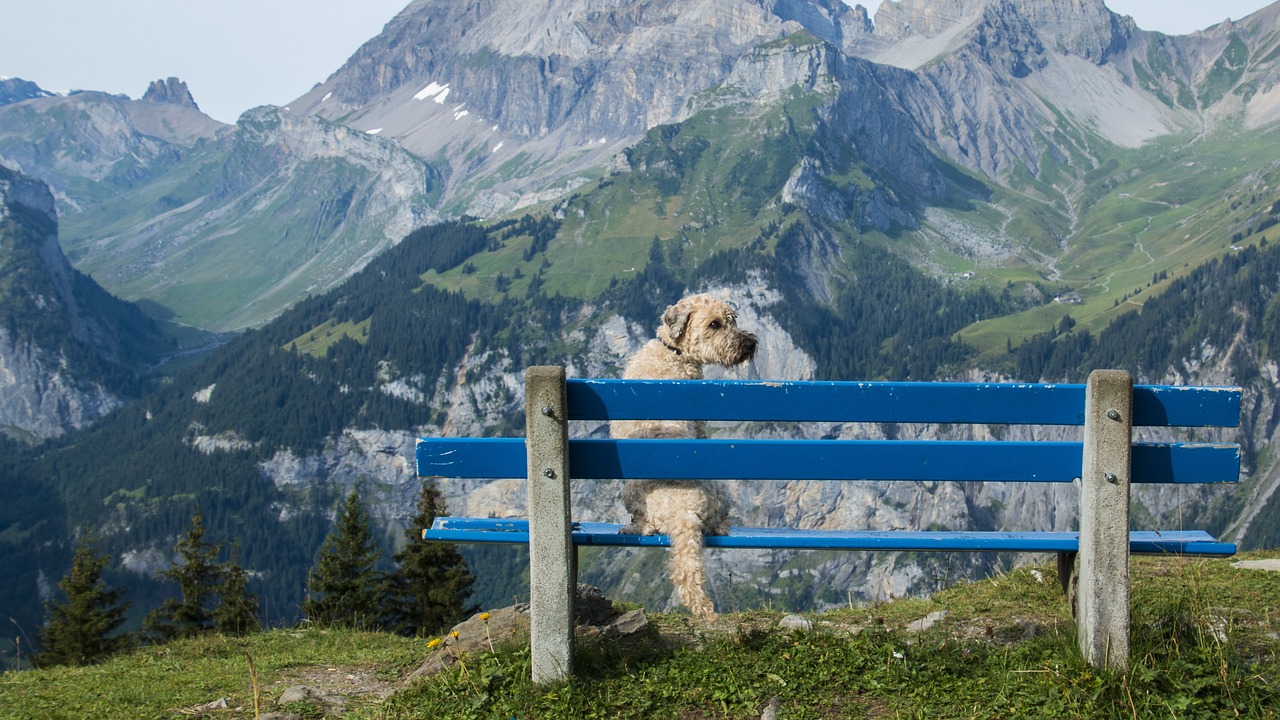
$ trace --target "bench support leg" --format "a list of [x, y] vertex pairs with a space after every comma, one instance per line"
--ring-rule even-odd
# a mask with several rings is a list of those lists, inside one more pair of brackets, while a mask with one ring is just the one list
[[568, 433], [565, 371], [561, 366], [530, 367], [526, 374], [526, 441], [528, 456], [528, 485], [531, 605], [531, 657], [533, 682], [538, 684], [563, 681], [572, 674], [574, 649], [573, 638], [574, 593], [576, 582], [575, 552], [571, 538], [568, 450]]
[[1079, 572], [1077, 594], [1077, 615], [1078, 644], [1087, 661], [1094, 666], [1122, 670], [1128, 668], [1130, 612], [1129, 575], [1129, 539], [1132, 406], [1132, 378], [1126, 371], [1098, 370], [1089, 375], [1086, 393], [1084, 443], [1080, 503]]
[[1077, 606], [1076, 602], [1078, 579], [1078, 566], [1077, 562], [1078, 552], [1058, 552], [1056, 558], [1056, 563], [1059, 581], [1069, 606], [1070, 611], [1073, 618], [1077, 616]]

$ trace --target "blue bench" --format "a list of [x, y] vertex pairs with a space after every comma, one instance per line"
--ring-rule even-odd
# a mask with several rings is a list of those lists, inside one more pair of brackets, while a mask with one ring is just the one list
[[[530, 544], [535, 681], [557, 680], [572, 668], [572, 607], [578, 545], [666, 546], [666, 536], [619, 535], [620, 524], [573, 522], [569, 505], [568, 482], [641, 478], [664, 479], [1081, 483], [1080, 532], [863, 531], [733, 527], [728, 535], [707, 537], [707, 548], [734, 548], [1057, 553], [1064, 577], [1076, 568], [1075, 602], [1081, 647], [1094, 665], [1126, 666], [1128, 657], [1128, 555], [1132, 553], [1207, 556], [1232, 556], [1236, 548], [1202, 531], [1181, 529], [1133, 531], [1129, 528], [1129, 483], [1233, 483], [1239, 478], [1239, 445], [1222, 443], [1133, 442], [1132, 427], [1237, 427], [1240, 418], [1240, 388], [1135, 386], [1126, 372], [1096, 370], [1085, 384], [691, 381], [567, 379], [560, 367], [530, 367], [526, 380], [526, 438], [422, 438], [417, 445], [418, 475], [451, 478], [528, 478], [530, 519], [440, 517], [423, 535], [429, 541]], [[567, 422], [625, 419], [793, 422], [849, 422], [1083, 426], [1080, 442], [1025, 441], [722, 439], [569, 439]]]

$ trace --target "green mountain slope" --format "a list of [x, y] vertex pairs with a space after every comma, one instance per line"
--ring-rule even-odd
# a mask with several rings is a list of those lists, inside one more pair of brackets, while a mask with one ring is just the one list
[[430, 197], [437, 181], [430, 169], [385, 141], [317, 121], [300, 121], [277, 109], [261, 109], [244, 114], [233, 131], [197, 145], [176, 163], [148, 181], [125, 190], [114, 202], [66, 216], [63, 239], [70, 259], [127, 298], [146, 298], [167, 308], [183, 323], [221, 330], [241, 328], [270, 318], [307, 293], [331, 287], [430, 216]]
[[155, 316], [207, 329], [235, 330], [267, 320], [306, 294], [330, 288], [414, 228], [434, 218], [441, 182], [434, 170], [387, 140], [315, 119], [302, 119], [276, 107], [250, 110], [230, 129], [209, 119], [193, 108], [84, 92], [69, 97], [42, 98], [0, 107], [0, 157], [52, 186], [60, 206], [61, 242], [71, 262], [116, 294], [130, 300], [145, 300]]

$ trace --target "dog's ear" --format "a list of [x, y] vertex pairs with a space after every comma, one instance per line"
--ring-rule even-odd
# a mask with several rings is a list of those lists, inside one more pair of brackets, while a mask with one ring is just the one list
[[689, 317], [689, 312], [687, 308], [680, 303], [668, 307], [662, 317], [663, 323], [667, 326], [670, 337], [674, 340], [679, 339], [685, 331]]

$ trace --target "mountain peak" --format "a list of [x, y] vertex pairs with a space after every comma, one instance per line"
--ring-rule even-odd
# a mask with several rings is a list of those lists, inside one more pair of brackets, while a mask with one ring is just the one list
[[0, 163], [0, 220], [10, 217], [17, 207], [23, 207], [40, 214], [51, 222], [56, 222], [54, 199], [47, 185], [40, 181], [13, 170]]
[[185, 82], [175, 77], [170, 77], [165, 79], [152, 81], [142, 99], [143, 101], [187, 107], [199, 110]]
[[1082, 57], [1096, 63], [1103, 62], [1125, 35], [1131, 35], [1136, 28], [1131, 19], [1114, 14], [1101, 0], [885, 0], [876, 12], [874, 35], [878, 43], [887, 43], [888, 50], [874, 50], [885, 45], [872, 45], [870, 57], [878, 61], [905, 67], [920, 67], [937, 56], [953, 50], [966, 41], [971, 29], [997, 18], [1023, 18], [1038, 35], [1052, 39], [1054, 48], [1064, 54]]
[[43, 97], [50, 97], [54, 94], [39, 87], [36, 83], [19, 78], [13, 77], [0, 76], [0, 106], [20, 102], [31, 99]]

